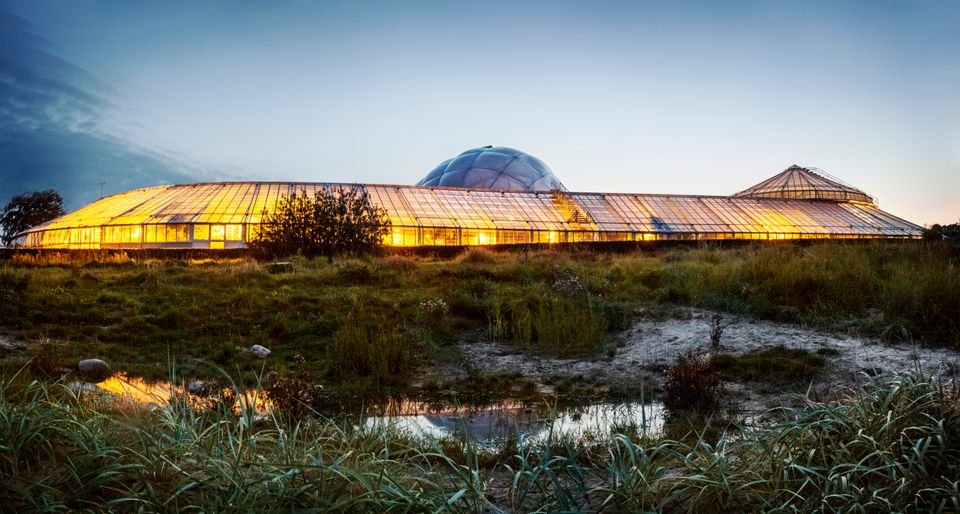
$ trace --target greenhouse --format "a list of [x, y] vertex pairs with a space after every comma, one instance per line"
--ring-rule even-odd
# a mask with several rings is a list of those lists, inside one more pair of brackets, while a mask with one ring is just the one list
[[366, 188], [372, 201], [386, 210], [391, 226], [384, 243], [397, 246], [472, 245], [671, 240], [838, 238], [918, 238], [922, 228], [878, 208], [873, 197], [816, 169], [793, 166], [751, 188], [730, 196], [568, 192], [544, 162], [517, 150], [501, 147], [484, 147], [467, 151], [440, 164], [415, 186], [399, 185], [271, 182], [224, 182], [160, 186], [134, 190], [102, 198], [76, 211], [19, 234], [19, 243], [26, 247], [94, 249], [125, 248], [242, 248], [254, 237], [264, 214], [270, 212], [281, 197], [301, 192], [312, 195], [319, 188]]

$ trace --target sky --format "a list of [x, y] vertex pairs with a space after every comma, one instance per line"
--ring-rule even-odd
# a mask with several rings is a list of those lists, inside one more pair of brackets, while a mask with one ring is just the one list
[[104, 195], [150, 185], [218, 180], [265, 180], [412, 184], [441, 162], [465, 150], [489, 144], [517, 148], [544, 160], [570, 191], [731, 195], [795, 164], [817, 167], [879, 198], [881, 208], [921, 225], [960, 221], [960, 2], [914, 1], [823, 2], [407, 1], [254, 1], [0, 0], [0, 203], [23, 191], [54, 188], [63, 193], [69, 211]]

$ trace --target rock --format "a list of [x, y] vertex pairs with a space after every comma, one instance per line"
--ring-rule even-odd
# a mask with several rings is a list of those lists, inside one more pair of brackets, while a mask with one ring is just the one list
[[202, 381], [193, 381], [188, 384], [187, 388], [188, 392], [194, 395], [199, 396], [204, 396], [208, 395], [210, 391], [210, 387]]
[[105, 394], [104, 390], [97, 386], [83, 382], [76, 381], [68, 384], [69, 389], [76, 394]]
[[104, 361], [100, 359], [85, 359], [80, 361], [77, 366], [77, 369], [84, 378], [96, 382], [102, 381], [110, 375], [111, 371], [110, 366]]
[[104, 361], [100, 359], [85, 359], [78, 362], [77, 370], [84, 373], [110, 373], [110, 366]]
[[267, 348], [258, 344], [254, 344], [249, 350], [252, 355], [257, 358], [262, 359], [266, 359], [270, 355], [271, 351]]
[[293, 262], [282, 261], [284, 262], [273, 262], [266, 265], [268, 272], [272, 274], [292, 272], [293, 270]]

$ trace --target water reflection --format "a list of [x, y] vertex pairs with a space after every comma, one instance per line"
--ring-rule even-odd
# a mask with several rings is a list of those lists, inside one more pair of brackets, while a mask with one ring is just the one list
[[546, 406], [535, 408], [515, 402], [506, 402], [491, 407], [477, 408], [461, 407], [451, 410], [368, 417], [364, 425], [368, 428], [387, 427], [413, 435], [440, 438], [449, 436], [466, 437], [484, 446], [497, 446], [511, 438], [526, 442], [544, 442], [551, 433], [553, 438], [566, 437], [577, 439], [608, 436], [614, 433], [624, 433], [653, 436], [662, 432], [666, 413], [662, 403], [600, 403], [557, 409]]
[[[465, 437], [484, 446], [495, 447], [512, 438], [522, 442], [544, 442], [551, 433], [554, 439], [566, 437], [580, 440], [595, 437], [604, 438], [615, 433], [654, 436], [662, 432], [666, 415], [663, 405], [657, 402], [643, 404], [638, 402], [616, 403], [605, 402], [563, 407], [548, 404], [508, 400], [485, 406], [465, 405], [392, 397], [368, 404], [357, 411], [341, 405], [338, 411], [321, 414], [339, 417], [366, 428], [388, 428], [415, 436], [444, 437]], [[206, 396], [191, 395], [184, 386], [165, 381], [150, 381], [116, 372], [94, 386], [84, 386], [82, 390], [108, 392], [119, 402], [140, 406], [167, 405], [172, 401], [187, 401], [201, 410], [226, 405], [239, 414], [241, 402], [261, 417], [269, 415], [275, 407], [263, 390], [246, 389], [241, 399], [230, 389], [213, 390]]]
[[227, 402], [238, 414], [243, 406], [254, 411], [257, 415], [267, 415], [272, 411], [273, 405], [264, 391], [251, 388], [244, 390], [240, 399], [232, 389], [222, 389], [217, 394], [202, 396], [190, 394], [184, 386], [165, 381], [147, 381], [140, 377], [132, 377], [120, 372], [111, 375], [93, 386], [97, 390], [112, 394], [121, 402], [139, 406], [166, 405], [175, 399], [188, 401], [199, 409], [207, 409]]

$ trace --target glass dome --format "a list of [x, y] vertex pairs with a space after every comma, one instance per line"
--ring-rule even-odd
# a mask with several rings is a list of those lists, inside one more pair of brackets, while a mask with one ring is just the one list
[[486, 146], [465, 151], [459, 155], [440, 164], [415, 185], [422, 186], [431, 186], [506, 190], [535, 191], [566, 190], [547, 165], [542, 161], [530, 155], [512, 148]]

